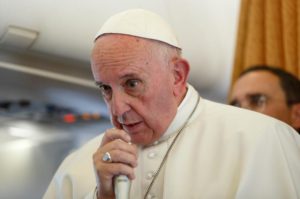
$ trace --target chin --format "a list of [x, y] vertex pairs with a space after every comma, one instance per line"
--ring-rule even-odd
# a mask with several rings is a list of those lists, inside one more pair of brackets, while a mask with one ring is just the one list
[[154, 142], [151, 138], [143, 133], [137, 133], [131, 134], [129, 133], [131, 137], [131, 142], [135, 144], [143, 146], [151, 144]]
[[133, 136], [132, 138], [131, 136], [132, 141], [131, 142], [138, 145], [142, 145], [142, 146], [150, 144], [151, 141], [149, 141], [146, 139]]

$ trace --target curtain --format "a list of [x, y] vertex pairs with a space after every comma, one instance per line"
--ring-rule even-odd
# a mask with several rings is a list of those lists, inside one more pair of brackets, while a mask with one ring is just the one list
[[236, 80], [240, 73], [245, 69], [254, 65], [267, 65], [279, 67], [289, 72], [294, 74], [300, 78], [300, 7], [300, 0], [241, 0], [240, 16], [237, 37], [235, 57], [232, 75], [232, 83]]

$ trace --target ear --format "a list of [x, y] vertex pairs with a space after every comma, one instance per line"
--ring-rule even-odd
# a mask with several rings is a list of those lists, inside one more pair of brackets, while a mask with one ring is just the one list
[[300, 129], [300, 103], [296, 103], [298, 104], [294, 104], [292, 105], [291, 114], [291, 123], [292, 127], [294, 127], [296, 129]]
[[189, 75], [190, 67], [188, 61], [184, 59], [180, 58], [176, 58], [173, 62], [174, 66], [173, 70], [174, 80], [174, 95], [177, 96], [185, 92], [188, 77]]

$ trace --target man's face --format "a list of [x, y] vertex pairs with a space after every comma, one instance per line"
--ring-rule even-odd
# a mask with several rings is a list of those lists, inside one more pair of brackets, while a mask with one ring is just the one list
[[131, 137], [133, 143], [144, 145], [148, 145], [159, 139], [166, 130], [177, 112], [177, 106], [173, 91], [174, 76], [165, 56], [161, 55], [157, 49], [157, 44], [152, 41], [131, 36], [111, 34], [100, 37], [96, 42], [92, 55], [92, 69], [94, 78], [100, 88], [102, 94], [111, 114], [111, 119], [114, 126], [120, 129], [124, 129]]
[[281, 87], [279, 78], [271, 73], [266, 71], [254, 71], [246, 74], [239, 78], [234, 85], [230, 95], [230, 104], [244, 108], [250, 109], [274, 117], [287, 123], [291, 125], [291, 112], [290, 108], [286, 105], [286, 98], [284, 92]]

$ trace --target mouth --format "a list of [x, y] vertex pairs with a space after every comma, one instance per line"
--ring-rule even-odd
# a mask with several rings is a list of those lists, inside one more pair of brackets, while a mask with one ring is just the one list
[[142, 122], [136, 122], [134, 123], [122, 124], [123, 129], [126, 131], [131, 133], [137, 130], [138, 130], [139, 126], [141, 126]]

